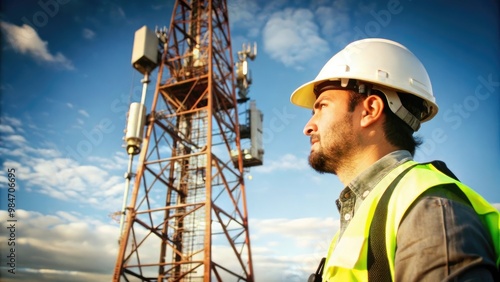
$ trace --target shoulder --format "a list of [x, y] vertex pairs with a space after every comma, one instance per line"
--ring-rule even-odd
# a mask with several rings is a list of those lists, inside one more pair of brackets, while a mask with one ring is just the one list
[[495, 269], [495, 257], [493, 245], [487, 229], [482, 223], [479, 217], [469, 203], [451, 190], [445, 185], [440, 185], [429, 189], [419, 196], [406, 213], [398, 228], [397, 239], [396, 266], [396, 272], [401, 271], [407, 272], [412, 270], [406, 269], [405, 265], [412, 268], [420, 268], [414, 275], [424, 275], [423, 270], [429, 271], [426, 275], [442, 279], [451, 275], [461, 275], [471, 268], [475, 267], [484, 268], [486, 275], [490, 275], [488, 269]]

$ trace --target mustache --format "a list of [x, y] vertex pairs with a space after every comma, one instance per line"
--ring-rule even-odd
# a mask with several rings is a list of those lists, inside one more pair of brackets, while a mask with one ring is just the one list
[[310, 138], [310, 143], [312, 144], [316, 142], [319, 142], [320, 140], [320, 136], [318, 135], [311, 135]]

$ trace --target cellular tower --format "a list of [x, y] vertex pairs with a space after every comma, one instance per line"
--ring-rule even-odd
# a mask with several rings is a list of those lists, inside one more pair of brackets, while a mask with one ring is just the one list
[[[141, 102], [132, 102], [128, 115], [125, 139], [129, 162], [120, 224], [119, 249], [112, 281], [254, 281], [244, 180], [244, 175], [248, 168], [263, 164], [262, 129], [263, 115], [248, 96], [248, 88], [251, 83], [248, 62], [256, 57], [256, 46], [246, 45], [235, 56], [232, 51], [227, 2], [214, 0], [196, 1], [176, 0], [169, 28], [152, 31], [146, 25], [135, 32], [131, 65], [144, 76]], [[153, 71], [157, 74], [154, 96], [149, 111], [145, 105], [147, 88]], [[132, 174], [132, 162], [138, 156], [137, 170]]]

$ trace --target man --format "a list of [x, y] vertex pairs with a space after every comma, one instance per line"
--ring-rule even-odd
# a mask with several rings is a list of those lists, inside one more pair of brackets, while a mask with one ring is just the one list
[[499, 281], [498, 267], [500, 262], [500, 213], [473, 190], [458, 181], [442, 162], [419, 164], [412, 160], [415, 150], [422, 142], [412, 134], [420, 128], [420, 123], [432, 119], [437, 113], [438, 109], [427, 72], [417, 57], [401, 44], [389, 40], [372, 38], [353, 42], [329, 60], [315, 79], [299, 87], [291, 96], [291, 103], [303, 107], [313, 109], [313, 115], [304, 128], [304, 134], [311, 139], [310, 165], [318, 172], [336, 174], [345, 186], [336, 202], [340, 212], [340, 229], [333, 239], [324, 264], [318, 268], [318, 275], [309, 281]]

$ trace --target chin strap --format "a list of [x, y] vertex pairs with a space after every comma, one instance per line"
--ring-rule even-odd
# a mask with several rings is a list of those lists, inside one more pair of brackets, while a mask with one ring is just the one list
[[420, 120], [416, 117], [403, 106], [400, 99], [398, 95], [395, 91], [385, 88], [380, 88], [375, 86], [371, 89], [381, 91], [385, 95], [388, 102], [389, 107], [393, 113], [401, 119], [407, 124], [416, 132], [420, 127]]

